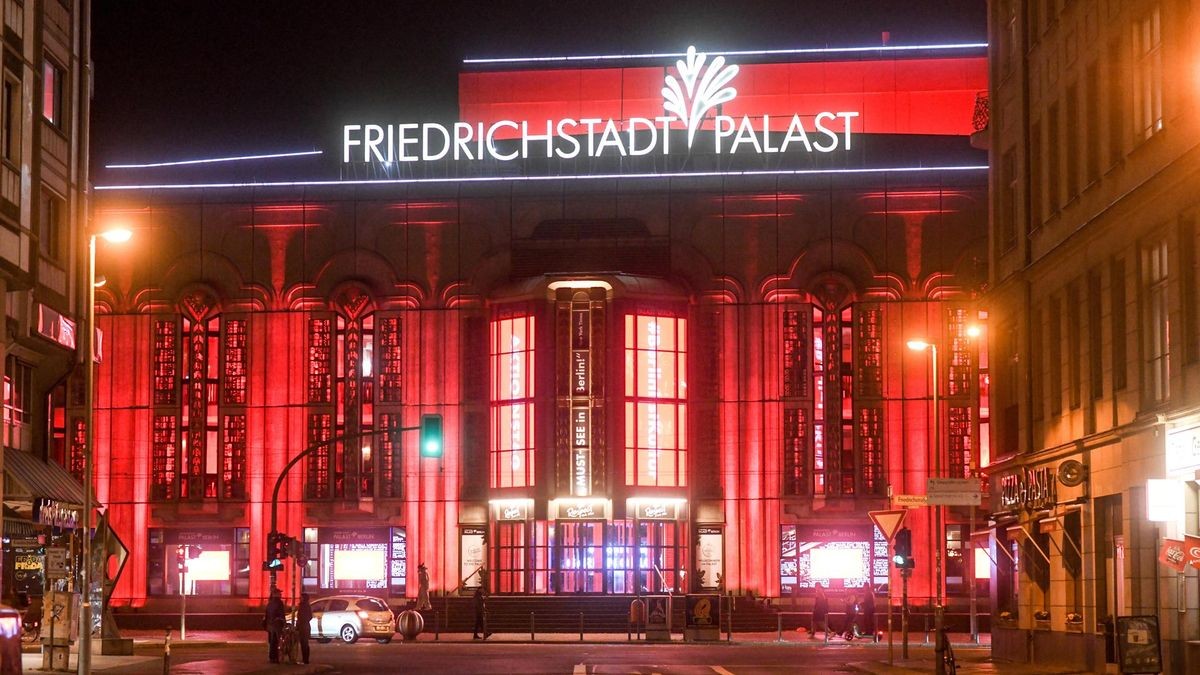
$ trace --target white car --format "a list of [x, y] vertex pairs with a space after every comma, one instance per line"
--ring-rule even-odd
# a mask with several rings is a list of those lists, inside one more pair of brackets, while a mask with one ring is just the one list
[[382, 644], [390, 642], [395, 632], [395, 619], [393, 613], [384, 601], [370, 596], [340, 595], [320, 598], [311, 603], [313, 616], [310, 622], [310, 636], [320, 642], [325, 643], [337, 638], [348, 644], [354, 643], [361, 637], [370, 637]]

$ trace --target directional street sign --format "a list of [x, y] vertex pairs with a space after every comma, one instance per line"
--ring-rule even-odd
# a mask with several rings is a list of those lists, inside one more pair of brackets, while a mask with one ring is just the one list
[[955, 505], [976, 506], [981, 504], [980, 480], [976, 479], [946, 478], [928, 478], [927, 483], [927, 489], [928, 505]]
[[905, 509], [897, 509], [893, 510], [869, 511], [869, 515], [875, 525], [889, 542], [893, 539], [894, 535], [898, 531], [906, 513]]
[[917, 508], [926, 506], [929, 504], [927, 495], [900, 494], [902, 495], [894, 495], [892, 499], [892, 507], [898, 507]]
[[67, 575], [67, 568], [68, 552], [66, 548], [55, 548], [46, 548], [45, 558], [46, 564], [46, 576], [52, 579], [65, 578]]

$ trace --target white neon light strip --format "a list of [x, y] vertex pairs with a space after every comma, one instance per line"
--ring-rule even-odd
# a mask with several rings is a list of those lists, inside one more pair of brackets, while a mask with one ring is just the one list
[[[985, 42], [924, 45], [885, 45], [853, 47], [797, 48], [787, 49], [759, 50], [707, 51], [709, 55], [741, 56], [763, 56], [878, 52], [983, 49], [989, 45]], [[685, 56], [687, 52], [666, 52], [662, 53], [649, 53], [610, 55], [592, 55], [533, 57], [468, 58], [463, 60], [463, 64], [533, 63], [630, 60], [639, 59], [665, 59]]]
[[167, 190], [235, 188], [357, 186], [366, 185], [407, 185], [461, 183], [490, 183], [510, 181], [538, 181], [677, 178], [778, 176], [828, 175], [925, 172], [946, 171], [986, 171], [989, 167], [985, 165], [961, 166], [897, 167], [848, 169], [772, 170], [716, 172], [645, 173], [545, 176], [501, 176], [445, 178], [336, 180], [207, 183], [174, 183], [95, 186], [95, 190]]
[[266, 159], [270, 159], [318, 155], [324, 154], [322, 150], [304, 151], [242, 156], [198, 159], [178, 161], [135, 164], [107, 164], [104, 168], [113, 169], [135, 169], [204, 164]]

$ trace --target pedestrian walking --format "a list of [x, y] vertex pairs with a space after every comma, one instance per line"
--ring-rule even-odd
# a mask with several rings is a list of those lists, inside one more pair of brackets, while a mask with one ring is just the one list
[[309, 593], [301, 593], [297, 619], [297, 636], [301, 652], [301, 662], [306, 665], [310, 663], [310, 649], [309, 642], [311, 626], [311, 620], [313, 616]]
[[862, 622], [862, 634], [871, 636], [872, 641], [877, 641], [875, 598], [874, 590], [870, 583], [866, 583], [863, 588], [863, 600], [861, 606]]
[[429, 593], [430, 578], [426, 566], [421, 562], [418, 567], [418, 595], [416, 605], [416, 610], [432, 610]]
[[855, 636], [855, 624], [858, 618], [859, 606], [857, 593], [853, 590], [847, 595], [846, 608], [846, 617], [843, 634], [846, 640], [853, 640]]
[[286, 611], [281, 598], [281, 594], [279, 588], [272, 588], [270, 598], [266, 606], [263, 625], [267, 632], [270, 662], [279, 663], [279, 651], [280, 641], [284, 628]]
[[474, 601], [475, 621], [473, 633], [473, 639], [487, 639], [491, 634], [487, 627], [487, 618], [486, 597], [482, 586], [478, 586], [474, 593]]
[[812, 618], [812, 624], [810, 634], [810, 639], [816, 639], [816, 631], [820, 625], [823, 635], [827, 641], [829, 636], [828, 619], [829, 601], [824, 588], [822, 584], [818, 583], [815, 588], [816, 593], [814, 603]]

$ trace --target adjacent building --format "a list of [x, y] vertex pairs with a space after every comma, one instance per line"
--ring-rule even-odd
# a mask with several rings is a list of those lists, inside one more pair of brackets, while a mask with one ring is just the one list
[[41, 594], [46, 547], [71, 547], [76, 539], [71, 536], [82, 517], [82, 465], [62, 465], [68, 432], [63, 425], [63, 407], [68, 403], [65, 383], [78, 369], [77, 342], [82, 306], [81, 279], [82, 234], [87, 212], [87, 168], [90, 59], [87, 0], [12, 0], [0, 6], [0, 21], [3, 25], [0, 94], [0, 312], [4, 318], [2, 371], [3, 391], [2, 445], [0, 456], [3, 466], [3, 572], [0, 599], [11, 604], [18, 593]]
[[996, 0], [989, 3], [990, 62], [991, 282], [985, 301], [991, 323], [992, 464], [988, 469], [992, 501], [991, 552], [998, 566], [991, 600], [1001, 620], [993, 630], [993, 649], [997, 656], [1036, 663], [1064, 662], [1099, 671], [1116, 658], [1113, 636], [1122, 616], [1156, 616], [1165, 672], [1194, 672], [1199, 666], [1200, 611], [1196, 568], [1159, 561], [1163, 540], [1197, 534], [1197, 435], [1200, 431], [1200, 338], [1196, 273], [1198, 130], [1194, 113], [1199, 89], [1196, 3], [1171, 1], [1032, 2]]
[[[977, 300], [987, 276], [985, 157], [969, 145], [976, 95], [987, 88], [983, 48], [960, 46], [725, 56], [739, 67], [722, 81], [737, 89], [708, 114], [665, 121], [664, 87], [717, 62], [697, 53], [583, 61], [468, 63], [460, 77], [460, 121], [438, 126], [369, 120], [342, 130], [347, 143], [322, 160], [287, 159], [254, 167], [160, 169], [107, 174], [97, 218], [122, 220], [136, 231], [127, 251], [101, 251], [98, 299], [106, 351], [97, 376], [97, 493], [133, 556], [113, 598], [119, 605], [172, 608], [181, 589], [211, 611], [257, 606], [268, 593], [264, 556], [274, 508], [280, 530], [302, 542], [306, 564], [287, 567], [279, 582], [325, 594], [355, 588], [399, 601], [416, 595], [417, 564], [428, 567], [434, 593], [457, 593], [484, 584], [497, 594], [629, 594], [713, 590], [779, 599], [808, 595], [817, 582], [837, 589], [889, 583], [888, 550], [866, 512], [888, 507], [889, 492], [922, 494], [933, 468], [930, 356], [904, 348], [917, 336], [939, 345], [944, 475], [968, 477], [987, 459], [987, 353], [967, 328], [988, 321]], [[949, 591], [963, 608], [975, 571], [966, 552], [971, 514], [954, 510], [944, 542]], [[423, 457], [411, 428], [431, 412], [444, 418], [445, 452]], [[934, 594], [934, 556], [920, 555], [910, 593], [923, 600]], [[907, 522], [928, 552], [938, 545], [926, 512], [914, 511]], [[282, 479], [277, 502], [272, 495], [285, 464], [307, 447], [315, 451]], [[176, 559], [185, 544], [199, 547], [182, 577]], [[341, 180], [319, 173], [340, 159]]]

